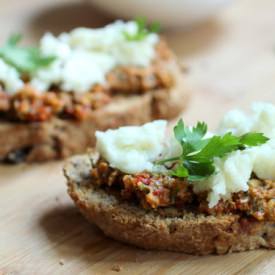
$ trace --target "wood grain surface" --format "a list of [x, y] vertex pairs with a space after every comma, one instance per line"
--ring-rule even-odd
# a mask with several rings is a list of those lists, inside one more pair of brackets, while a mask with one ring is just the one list
[[[222, 256], [198, 257], [175, 253], [144, 251], [108, 239], [94, 226], [87, 223], [77, 211], [66, 194], [66, 189], [61, 171], [62, 162], [31, 166], [21, 165], [12, 167], [0, 166], [0, 274], [117, 274], [200, 274], [275, 274], [275, 252], [263, 250]], [[169, 42], [179, 56], [181, 62], [187, 66], [188, 72], [186, 80], [192, 93], [189, 109], [182, 115], [187, 122], [192, 123], [199, 119], [208, 121], [211, 127], [215, 127], [219, 119], [227, 109], [240, 107], [248, 109], [250, 103], [257, 100], [275, 102], [275, 0], [239, 0], [222, 12], [216, 18], [190, 30], [173, 32], [167, 31], [166, 35]], [[81, 25], [86, 26], [97, 26], [110, 20], [84, 2], [57, 1], [13, 0], [1, 0], [0, 5], [0, 42], [2, 43], [11, 32], [17, 31], [24, 33], [27, 41], [36, 41], [43, 32], [49, 30], [55, 33]]]

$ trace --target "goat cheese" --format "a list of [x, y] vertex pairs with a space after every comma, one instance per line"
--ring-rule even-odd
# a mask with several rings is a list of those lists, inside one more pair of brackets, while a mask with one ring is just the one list
[[109, 162], [111, 166], [120, 170], [126, 173], [136, 173], [144, 171], [153, 171], [154, 163], [160, 156], [163, 151], [165, 141], [167, 122], [163, 120], [160, 120], [145, 124], [142, 126], [131, 126], [121, 127], [115, 130], [108, 130], [105, 132], [96, 131], [97, 142], [96, 146], [101, 156]]
[[219, 127], [217, 132], [220, 134], [223, 134], [230, 131], [234, 134], [239, 135], [249, 132], [260, 132], [270, 138], [275, 138], [275, 105], [270, 103], [260, 102], [256, 102], [251, 105], [252, 114], [250, 115], [245, 114], [243, 111], [237, 110], [233, 110], [227, 113], [222, 120]]
[[40, 43], [40, 49], [45, 56], [55, 55], [56, 59], [49, 67], [41, 69], [34, 73], [31, 80], [31, 85], [41, 92], [46, 91], [52, 84], [59, 85], [63, 91], [70, 91], [83, 93], [89, 91], [94, 84], [104, 84], [106, 80], [106, 74], [118, 65], [133, 65], [146, 67], [150, 64], [155, 55], [155, 46], [159, 39], [157, 35], [153, 33], [149, 34], [140, 41], [129, 41], [125, 38], [124, 33], [135, 33], [138, 25], [134, 22], [126, 22], [118, 21], [114, 23], [98, 29], [78, 28], [73, 30], [69, 33], [63, 33], [56, 37], [49, 33], [45, 34]]
[[253, 171], [259, 178], [266, 179], [275, 180], [275, 119], [275, 106], [269, 103], [258, 102], [251, 105], [252, 113], [251, 115], [247, 115], [243, 112], [238, 110], [234, 110], [227, 113], [222, 120], [219, 128], [217, 132], [222, 135], [227, 132], [231, 132], [236, 135], [241, 135], [248, 132], [260, 132], [271, 139], [266, 144], [241, 151], [235, 151], [224, 158], [215, 160], [216, 173], [208, 179], [204, 181], [195, 183], [194, 186], [195, 191], [209, 191], [208, 199], [210, 208], [211, 207], [215, 206], [221, 198], [228, 199], [232, 193], [242, 191], [248, 191], [248, 182]]
[[252, 151], [246, 150], [243, 151], [237, 151], [233, 152], [226, 157], [222, 159], [216, 158], [214, 162], [216, 170], [214, 174], [204, 181], [194, 183], [194, 191], [197, 192], [205, 191], [209, 191], [208, 198], [209, 206], [210, 208], [214, 206], [218, 203], [221, 198], [229, 199], [232, 193], [242, 191], [248, 191], [248, 182], [252, 173], [254, 156]]
[[88, 52], [82, 51], [75, 51], [71, 57], [67, 61], [64, 66], [62, 73], [62, 84], [61, 86], [62, 90], [67, 91], [86, 92], [96, 83], [105, 83], [105, 76], [108, 71], [114, 66], [114, 60], [109, 56], [105, 54]]
[[0, 90], [1, 88], [1, 83], [3, 86], [4, 90], [10, 93], [14, 93], [22, 88], [24, 84], [22, 80], [21, 80], [18, 72], [11, 66], [6, 63], [2, 60], [0, 58]]
[[263, 145], [258, 148], [254, 149], [255, 154], [253, 166], [253, 171], [257, 176], [258, 177], [262, 179], [266, 179], [275, 180], [275, 140], [271, 139], [270, 141]]

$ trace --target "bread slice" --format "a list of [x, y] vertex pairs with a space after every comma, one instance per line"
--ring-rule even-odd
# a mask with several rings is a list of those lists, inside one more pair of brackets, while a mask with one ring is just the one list
[[181, 72], [179, 67], [174, 60], [169, 66], [174, 78], [174, 85], [169, 90], [165, 89], [150, 91], [140, 95], [121, 96], [114, 96], [110, 104], [96, 110], [86, 119], [82, 121], [77, 121], [66, 119], [61, 119], [56, 117], [48, 121], [31, 123], [0, 121], [0, 161], [18, 162], [23, 161], [31, 162], [36, 161], [43, 161], [66, 158], [71, 155], [83, 152], [89, 147], [95, 145], [95, 140], [94, 136], [95, 130], [105, 130], [111, 128], [116, 128], [123, 125], [138, 125], [156, 119], [169, 119], [177, 117], [185, 107], [188, 100], [188, 91], [183, 83]]
[[146, 249], [167, 250], [201, 255], [212, 254], [223, 254], [231, 252], [250, 250], [262, 247], [273, 249], [275, 248], [275, 222], [261, 222], [237, 215], [229, 215], [209, 216], [201, 214], [195, 214], [191, 212], [181, 212], [175, 209], [165, 209], [162, 214], [152, 210], [145, 210], [133, 204], [121, 201], [116, 196], [108, 194], [104, 189], [96, 188], [89, 183], [90, 173], [93, 163], [93, 156], [84, 155], [74, 157], [69, 160], [64, 169], [64, 173], [67, 179], [68, 189], [69, 194], [81, 212], [90, 222], [94, 223], [108, 236], [114, 239]]

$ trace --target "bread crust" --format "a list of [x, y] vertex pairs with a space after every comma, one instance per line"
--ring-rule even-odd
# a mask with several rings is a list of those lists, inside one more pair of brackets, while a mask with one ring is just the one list
[[188, 99], [188, 92], [183, 81], [179, 66], [174, 62], [168, 65], [175, 79], [175, 85], [168, 90], [162, 89], [147, 92], [141, 95], [123, 96], [114, 96], [111, 103], [93, 112], [90, 117], [82, 121], [78, 121], [61, 119], [56, 117], [48, 121], [43, 122], [25, 123], [16, 123], [4, 121], [0, 121], [0, 161], [8, 158], [11, 153], [22, 150], [26, 152], [23, 160], [27, 162], [42, 161], [65, 158], [71, 155], [84, 152], [86, 148], [94, 145], [95, 141], [94, 134], [96, 130], [105, 130], [111, 128], [116, 128], [123, 125], [138, 125], [156, 119], [171, 119], [179, 115], [186, 106]]
[[170, 209], [165, 210], [162, 214], [152, 210], [145, 210], [137, 206], [121, 201], [115, 196], [109, 194], [102, 189], [96, 188], [89, 184], [89, 175], [92, 164], [91, 158], [87, 155], [74, 157], [65, 165], [64, 172], [67, 179], [68, 189], [69, 194], [81, 212], [90, 222], [94, 223], [108, 236], [116, 240], [131, 244], [144, 249], [150, 249], [174, 251], [200, 255], [215, 254], [222, 254], [256, 249], [262, 247], [271, 249], [275, 248], [275, 222], [261, 222], [238, 215], [229, 214], [216, 216], [210, 216], [188, 212], [179, 212], [175, 214], [176, 209], [173, 209], [174, 215], [169, 215]]

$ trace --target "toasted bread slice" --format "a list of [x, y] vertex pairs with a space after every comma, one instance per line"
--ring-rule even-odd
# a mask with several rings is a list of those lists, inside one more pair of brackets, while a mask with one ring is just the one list
[[144, 94], [138, 95], [122, 96], [114, 96], [110, 104], [96, 110], [86, 119], [82, 121], [77, 121], [66, 119], [61, 119], [57, 117], [45, 122], [25, 123], [19, 123], [4, 121], [0, 121], [0, 161], [18, 162], [23, 161], [31, 162], [36, 161], [43, 161], [66, 158], [71, 155], [83, 152], [89, 147], [95, 145], [95, 140], [94, 136], [95, 130], [105, 130], [111, 128], [116, 128], [123, 125], [138, 125], [156, 119], [172, 119], [179, 115], [185, 107], [188, 100], [188, 91], [183, 83], [181, 72], [179, 67], [174, 61], [170, 64], [174, 79], [174, 84], [169, 90], [163, 89], [148, 91]]
[[191, 212], [168, 208], [164, 210], [161, 214], [156, 211], [143, 209], [134, 204], [122, 201], [117, 197], [108, 193], [102, 189], [94, 187], [90, 182], [90, 173], [93, 163], [94, 156], [85, 155], [74, 157], [68, 161], [64, 169], [67, 180], [69, 194], [81, 212], [90, 222], [94, 223], [108, 236], [114, 239], [146, 249], [167, 250], [201, 255], [212, 254], [223, 254], [231, 252], [250, 250], [262, 247], [273, 249], [275, 248], [275, 222], [260, 222], [240, 215], [232, 214], [213, 216], [209, 215], [197, 214]]

